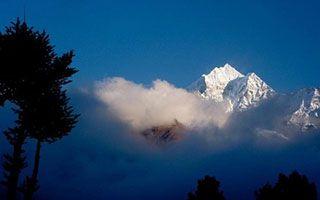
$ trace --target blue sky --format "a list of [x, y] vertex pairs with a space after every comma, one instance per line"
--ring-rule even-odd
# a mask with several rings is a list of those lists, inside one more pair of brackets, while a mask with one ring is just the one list
[[59, 53], [73, 48], [77, 54], [73, 64], [81, 70], [75, 77], [74, 86], [82, 86], [107, 76], [121, 76], [133, 81], [147, 84], [157, 78], [166, 80], [180, 87], [184, 87], [196, 79], [203, 73], [208, 73], [213, 66], [222, 65], [227, 62], [235, 66], [240, 71], [244, 73], [254, 71], [275, 89], [279, 91], [289, 91], [303, 87], [320, 86], [319, 72], [320, 48], [320, 2], [316, 0], [312, 1], [209, 1], [203, 0], [185, 1], [155, 1], [139, 0], [135, 1], [65, 0], [46, 1], [40, 0], [2, 0], [0, 4], [0, 24], [2, 28], [17, 17], [23, 15], [23, 8], [26, 4], [26, 14], [28, 23], [39, 29], [47, 29]]
[[[86, 86], [105, 77], [120, 76], [132, 81], [147, 84], [158, 78], [166, 80], [179, 87], [184, 87], [195, 80], [203, 73], [207, 73], [215, 66], [220, 66], [227, 62], [234, 66], [242, 73], [255, 72], [277, 91], [290, 91], [305, 87], [320, 86], [320, 0], [269, 0], [262, 1], [236, 0], [232, 1], [198, 0], [113, 0], [0, 0], [0, 24], [1, 30], [18, 16], [22, 17], [25, 4], [27, 22], [37, 29], [45, 29], [50, 34], [52, 42], [60, 53], [74, 48], [76, 56], [73, 64], [81, 70], [76, 76], [72, 87]], [[60, 142], [53, 145], [46, 145], [41, 159], [41, 188], [38, 194], [49, 199], [79, 199], [84, 198], [99, 199], [170, 199], [183, 199], [195, 186], [196, 180], [206, 174], [216, 175], [222, 183], [228, 199], [251, 199], [256, 188], [268, 181], [274, 181], [278, 172], [288, 173], [295, 169], [300, 170], [317, 183], [319, 189], [320, 182], [319, 165], [320, 134], [306, 134], [305, 138], [299, 138], [299, 144], [294, 143], [283, 146], [272, 146], [268, 142], [255, 143], [250, 125], [262, 121], [273, 123], [267, 112], [260, 111], [260, 115], [247, 116], [243, 121], [234, 120], [235, 127], [230, 129], [233, 136], [225, 142], [218, 137], [207, 143], [206, 137], [196, 135], [175, 146], [159, 151], [135, 138], [123, 123], [113, 121], [112, 113], [106, 117], [100, 112], [105, 108], [93, 98], [79, 95], [73, 97], [75, 107], [81, 114], [81, 119], [72, 134]], [[0, 125], [3, 129], [12, 118], [6, 109], [0, 109]], [[216, 152], [221, 141], [229, 147]], [[9, 152], [8, 146], [0, 145], [0, 152]], [[0, 142], [4, 142], [3, 134], [0, 134]], [[279, 114], [279, 110], [274, 109], [273, 114]]]

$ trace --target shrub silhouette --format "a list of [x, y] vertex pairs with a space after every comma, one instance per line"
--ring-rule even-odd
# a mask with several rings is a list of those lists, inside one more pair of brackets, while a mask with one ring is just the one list
[[266, 184], [255, 192], [255, 196], [257, 200], [282, 200], [286, 199], [295, 200], [316, 200], [317, 198], [317, 192], [316, 185], [313, 183], [309, 182], [309, 181], [305, 175], [300, 175], [297, 171], [293, 171], [288, 177], [285, 175], [281, 173], [279, 174], [277, 183], [273, 186], [272, 185], [268, 183]]
[[203, 178], [204, 179], [198, 180], [198, 184], [196, 189], [194, 192], [190, 192], [188, 195], [188, 200], [225, 200], [225, 198], [222, 191], [219, 189], [220, 185], [220, 182], [213, 177], [207, 175]]
[[27, 138], [36, 139], [37, 143], [32, 176], [27, 176], [22, 189], [26, 199], [32, 199], [32, 196], [38, 187], [37, 180], [39, 165], [41, 144], [44, 142], [51, 143], [62, 138], [69, 133], [77, 121], [78, 115], [74, 114], [73, 108], [69, 104], [69, 99], [66, 94], [66, 91], [61, 87], [70, 82], [69, 78], [78, 71], [70, 66], [74, 55], [72, 51], [64, 54], [60, 57], [55, 54], [53, 46], [50, 44], [49, 37], [45, 31], [41, 32], [35, 31], [24, 22], [20, 23], [19, 19], [6, 28], [4, 34], [0, 34], [0, 105], [3, 105], [5, 101], [10, 101], [19, 108], [14, 110], [18, 115], [15, 128], [9, 129], [5, 132], [6, 138], [13, 147], [13, 155], [6, 154], [4, 157], [5, 180], [3, 182], [7, 189], [7, 199], [15, 199], [21, 170], [26, 166], [25, 160], [23, 146]]

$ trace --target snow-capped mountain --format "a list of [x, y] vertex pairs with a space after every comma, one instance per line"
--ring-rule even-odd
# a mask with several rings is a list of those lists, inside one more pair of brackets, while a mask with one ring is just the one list
[[[278, 138], [282, 140], [289, 140], [291, 134], [304, 132], [317, 131], [320, 129], [320, 88], [303, 89], [296, 92], [284, 94], [285, 93], [277, 93], [258, 76], [254, 73], [249, 73], [244, 75], [227, 63], [223, 66], [214, 68], [209, 74], [204, 74], [186, 89], [198, 95], [206, 101], [223, 102], [221, 105], [225, 105], [225, 111], [229, 113], [231, 117], [229, 118], [231, 126], [237, 130], [252, 131], [260, 137], [267, 138]], [[187, 130], [177, 119], [174, 123], [165, 125], [151, 127], [142, 132], [145, 137], [158, 144], [180, 139], [181, 133]]]
[[222, 67], [217, 67], [212, 70], [209, 74], [203, 74], [200, 79], [199, 79], [193, 83], [188, 87], [188, 89], [200, 95], [204, 98], [207, 99], [211, 99], [215, 101], [221, 102], [224, 98], [223, 96], [224, 90], [228, 83], [233, 80], [239, 77], [243, 77], [244, 75], [239, 72], [230, 65], [226, 64]]
[[248, 108], [257, 106], [261, 100], [267, 99], [271, 97], [275, 94], [275, 91], [263, 81], [254, 73], [250, 73], [243, 77], [240, 77], [229, 82], [226, 87], [223, 94], [226, 100], [231, 102], [229, 104], [233, 106], [231, 110], [235, 110], [242, 111], [248, 109]]
[[320, 128], [320, 88], [311, 88], [309, 89], [303, 89], [297, 92], [292, 94], [292, 99], [296, 102], [291, 106], [296, 106], [297, 108], [297, 103], [300, 103], [297, 110], [296, 110], [292, 113], [288, 122], [289, 125], [294, 125], [300, 127], [302, 131], [306, 131], [318, 128]]
[[209, 74], [202, 75], [200, 79], [193, 83], [188, 87], [188, 90], [194, 92], [204, 98], [208, 100], [212, 100], [216, 102], [220, 102], [224, 101], [228, 103], [227, 112], [236, 111], [243, 111], [249, 108], [259, 105], [260, 101], [267, 99], [275, 94], [275, 91], [263, 81], [254, 73], [250, 73], [245, 76], [239, 72], [229, 64], [226, 64], [222, 67], [217, 67], [212, 70]]
[[[259, 106], [261, 102], [270, 99], [276, 95], [276, 92], [259, 77], [255, 73], [251, 73], [244, 75], [228, 64], [223, 65], [225, 66], [214, 68], [209, 74], [205, 74], [199, 79], [188, 87], [188, 90], [193, 92], [207, 100], [212, 100], [216, 102], [226, 102], [227, 107], [226, 112], [243, 111]], [[276, 98], [274, 103], [280, 104], [283, 109], [284, 113], [282, 113], [288, 126], [294, 126], [303, 131], [307, 131], [320, 128], [320, 88], [311, 88], [309, 89], [304, 89], [288, 94], [278, 94], [279, 98]]]

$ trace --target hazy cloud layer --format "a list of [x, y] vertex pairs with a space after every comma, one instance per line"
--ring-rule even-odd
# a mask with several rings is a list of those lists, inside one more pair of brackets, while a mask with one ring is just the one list
[[[42, 150], [40, 168], [40, 189], [37, 195], [38, 199], [54, 200], [59, 199], [92, 199], [100, 200], [108, 199], [138, 199], [169, 200], [186, 199], [187, 193], [195, 188], [197, 180], [207, 174], [216, 176], [220, 180], [227, 199], [244, 200], [253, 199], [253, 191], [268, 181], [275, 181], [278, 172], [288, 173], [296, 169], [307, 175], [320, 186], [320, 176], [319, 172], [320, 158], [320, 134], [300, 134], [288, 140], [267, 129], [275, 127], [274, 116], [282, 112], [276, 104], [271, 102], [249, 112], [229, 117], [226, 123], [221, 127], [209, 126], [204, 128], [208, 122], [205, 118], [204, 114], [212, 115], [210, 108], [220, 115], [219, 106], [208, 105], [196, 99], [183, 89], [178, 89], [163, 81], [156, 81], [150, 88], [119, 78], [104, 80], [91, 89], [70, 93], [73, 106], [81, 114], [80, 121], [70, 135], [55, 143], [43, 145]], [[170, 121], [176, 117], [191, 127], [202, 127], [191, 130], [182, 140], [163, 147], [152, 145], [143, 137], [132, 133], [133, 126], [138, 129], [157, 123]], [[11, 125], [14, 117], [8, 107], [0, 110], [0, 126], [2, 130]], [[149, 119], [143, 114], [154, 106], [163, 105], [168, 111], [176, 103], [181, 106], [171, 114], [158, 118], [156, 114], [162, 114], [162, 109], [158, 108], [151, 112]], [[35, 145], [33, 141], [28, 141], [26, 146], [28, 160], [31, 167]], [[12, 151], [1, 133], [0, 138], [0, 154]], [[177, 112], [189, 113], [181, 108], [191, 108], [195, 113], [185, 118]], [[31, 174], [30, 167], [23, 172], [23, 176]], [[158, 96], [166, 95], [164, 99], [169, 99], [171, 103], [167, 103]], [[199, 116], [201, 120], [194, 119], [192, 115]], [[213, 123], [219, 125], [219, 119]], [[0, 169], [0, 179], [3, 174]], [[278, 112], [265, 112], [272, 110]], [[2, 192], [0, 188], [0, 200]]]

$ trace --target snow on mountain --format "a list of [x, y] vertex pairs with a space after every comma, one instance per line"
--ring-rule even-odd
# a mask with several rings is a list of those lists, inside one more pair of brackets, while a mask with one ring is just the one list
[[[299, 90], [299, 91], [287, 94], [276, 94], [276, 92], [259, 77], [255, 73], [251, 73], [244, 75], [239, 72], [229, 64], [225, 64], [224, 66], [215, 68], [208, 74], [202, 75], [200, 79], [193, 83], [188, 88], [188, 90], [193, 92], [205, 99], [217, 102], [225, 102], [227, 112], [242, 112], [247, 110], [250, 108], [258, 107], [262, 101], [272, 100], [274, 105], [278, 105], [278, 109], [284, 110], [279, 116], [274, 116], [277, 118], [281, 115], [284, 122], [290, 127], [295, 127], [303, 131], [308, 131], [318, 129], [320, 129], [320, 88], [312, 88]], [[279, 98], [271, 98], [276, 96]], [[274, 112], [271, 109], [270, 112]]]
[[217, 102], [226, 101], [228, 106], [226, 109], [228, 112], [235, 111], [242, 111], [247, 109], [253, 107], [257, 106], [261, 100], [267, 99], [275, 94], [275, 91], [258, 77], [255, 73], [251, 73], [245, 76], [239, 72], [230, 65], [226, 64], [222, 67], [217, 67], [213, 69], [210, 73], [206, 75], [202, 75], [200, 79], [190, 85], [188, 88], [189, 91], [192, 91], [199, 95], [205, 99], [210, 100]]
[[294, 125], [300, 127], [302, 131], [306, 131], [314, 129], [320, 128], [320, 88], [313, 88], [309, 89], [303, 89], [295, 93], [293, 93], [292, 98], [295, 102], [295, 103], [300, 102], [300, 105], [298, 109], [292, 113], [288, 122], [289, 125]]
[[[303, 89], [293, 93], [282, 94], [276, 92], [258, 76], [254, 73], [250, 73], [244, 75], [227, 63], [223, 66], [214, 68], [209, 74], [204, 74], [186, 89], [198, 95], [206, 101], [223, 102], [226, 106], [224, 111], [232, 113], [231, 124], [239, 125], [238, 129], [254, 130], [255, 133], [263, 138], [268, 137], [277, 138], [288, 141], [290, 134], [300, 132], [316, 130], [320, 129], [320, 88]], [[149, 128], [142, 132], [145, 137], [158, 144], [180, 139], [181, 132], [185, 131], [184, 125], [177, 121], [171, 124], [166, 124]]]
[[193, 83], [188, 87], [188, 89], [194, 92], [195, 92], [201, 96], [206, 99], [211, 99], [215, 101], [219, 102], [223, 101], [224, 97], [223, 96], [224, 90], [228, 83], [233, 80], [239, 77], [243, 77], [244, 75], [239, 72], [230, 65], [226, 64], [222, 67], [217, 67], [212, 70], [209, 74], [203, 74], [200, 79]]
[[229, 82], [225, 88], [224, 93], [224, 98], [231, 102], [229, 104], [233, 106], [232, 110], [236, 110], [241, 111], [248, 109], [248, 108], [257, 106], [261, 100], [267, 99], [271, 97], [275, 94], [275, 91], [263, 81], [254, 73], [250, 73], [243, 77], [240, 77]]

